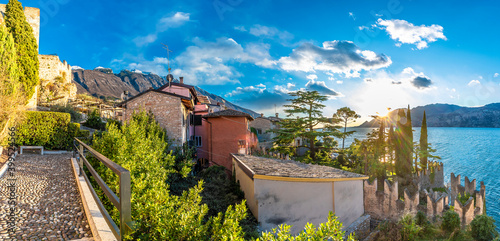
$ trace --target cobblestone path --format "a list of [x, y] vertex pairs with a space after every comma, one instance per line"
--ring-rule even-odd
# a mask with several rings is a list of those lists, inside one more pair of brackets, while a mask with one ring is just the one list
[[10, 212], [9, 210], [12, 206], [7, 203], [9, 193], [6, 187], [13, 182], [8, 180], [8, 171], [0, 180], [0, 240], [73, 240], [77, 239], [92, 240], [92, 234], [85, 215], [75, 178], [72, 171], [72, 167], [70, 162], [71, 154], [45, 155], [25, 155], [18, 155], [14, 162], [16, 167], [15, 176], [17, 201], [15, 217], [17, 218], [15, 235], [9, 235], [8, 230], [7, 218]]

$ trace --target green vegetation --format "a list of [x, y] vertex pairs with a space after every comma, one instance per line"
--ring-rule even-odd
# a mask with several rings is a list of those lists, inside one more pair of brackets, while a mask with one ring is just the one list
[[24, 108], [22, 106], [25, 101], [22, 84], [18, 81], [19, 71], [17, 64], [17, 54], [14, 45], [14, 41], [12, 36], [8, 31], [4, 24], [0, 24], [0, 59], [1, 57], [0, 66], [0, 144], [6, 138], [6, 133], [5, 131], [1, 137], [2, 132], [6, 127], [8, 121], [10, 125], [19, 121], [22, 116]]
[[346, 149], [345, 148], [345, 138], [346, 138], [353, 134], [356, 131], [350, 131], [348, 132], [346, 128], [349, 123], [356, 122], [354, 121], [362, 116], [359, 115], [348, 107], [344, 107], [339, 109], [334, 113], [333, 118], [333, 123], [339, 123], [343, 124], [344, 131], [342, 132], [340, 136], [342, 139], [342, 150]]
[[[132, 207], [132, 218], [136, 223], [136, 228], [129, 238], [131, 240], [244, 240], [246, 232], [241, 222], [245, 219], [248, 214], [245, 202], [225, 207], [239, 198], [235, 190], [236, 186], [227, 180], [223, 180], [222, 172], [217, 168], [207, 169], [200, 175], [200, 179], [185, 180], [190, 172], [190, 155], [186, 153], [184, 157], [175, 157], [169, 149], [168, 140], [165, 130], [161, 128], [152, 115], [143, 112], [134, 114], [129, 122], [124, 124], [119, 128], [114, 124], [110, 123], [107, 127], [108, 132], [103, 132], [101, 137], [94, 135], [93, 148], [130, 171], [131, 175]], [[324, 240], [329, 237], [335, 240], [340, 240], [344, 233], [340, 229], [341, 225], [332, 214], [329, 221], [323, 224], [317, 229], [311, 225], [307, 226], [306, 231], [294, 238], [289, 233], [290, 227], [285, 225], [281, 227], [281, 233], [264, 233], [261, 240], [312, 240], [307, 237], [317, 237], [313, 240]], [[114, 173], [98, 162], [91, 160], [92, 164], [103, 179], [116, 194], [119, 186], [118, 179]], [[118, 211], [109, 203], [100, 189], [95, 188], [114, 219], [118, 224]], [[214, 189], [204, 193], [204, 187]], [[226, 183], [222, 188], [216, 186]], [[194, 186], [190, 185], [194, 181]]]
[[71, 121], [74, 122], [80, 122], [82, 119], [82, 114], [69, 105], [54, 105], [50, 107], [50, 110], [54, 112], [58, 112], [69, 113], [71, 116]]
[[[329, 153], [333, 152], [332, 147], [324, 148], [317, 138], [328, 138], [334, 136], [339, 136], [338, 130], [332, 125], [332, 121], [322, 115], [322, 109], [326, 106], [321, 103], [327, 100], [326, 96], [321, 95], [316, 91], [298, 91], [290, 94], [293, 98], [288, 100], [292, 103], [284, 106], [288, 109], [285, 109], [288, 118], [283, 119], [280, 124], [281, 128], [273, 131], [278, 134], [274, 140], [275, 146], [272, 150], [277, 151], [283, 154], [294, 155], [296, 146], [294, 144], [295, 138], [300, 138], [305, 142], [307, 142], [308, 154], [305, 158], [305, 162], [317, 162], [326, 158], [329, 159]], [[315, 129], [319, 125], [324, 125], [322, 130]]]
[[396, 135], [394, 136], [395, 148], [395, 169], [397, 176], [407, 180], [412, 172], [412, 165], [413, 161], [412, 157], [413, 149], [413, 138], [410, 109], [409, 105], [406, 113], [403, 109], [398, 110], [398, 115], [397, 126], [395, 131]]
[[493, 218], [486, 215], [479, 215], [474, 218], [470, 225], [470, 231], [471, 235], [475, 240], [480, 241], [498, 240], [499, 235], [497, 231], [496, 230], [495, 221]]
[[17, 52], [17, 65], [19, 69], [19, 81], [23, 84], [25, 96], [29, 99], [32, 97], [36, 87], [39, 83], [39, 69], [38, 50], [37, 41], [33, 33], [33, 30], [27, 21], [23, 9], [22, 4], [16, 0], [10, 0], [6, 7], [5, 17], [5, 21], [8, 31], [12, 34]]
[[443, 214], [443, 218], [441, 226], [442, 229], [447, 232], [452, 232], [460, 228], [460, 223], [461, 225], [459, 214], [450, 209]]
[[99, 111], [96, 109], [94, 109], [89, 115], [87, 119], [82, 125], [87, 127], [99, 130], [104, 131], [106, 127], [106, 125], [100, 116]]
[[463, 205], [465, 205], [467, 201], [468, 201], [471, 196], [471, 194], [467, 192], [466, 191], [463, 195], [460, 193], [458, 193], [457, 198], [458, 201]]
[[73, 138], [77, 136], [82, 136], [86, 134], [80, 132], [80, 125], [75, 123], [70, 123], [70, 114], [66, 113], [52, 112], [41, 112], [29, 111], [26, 112], [24, 121], [18, 124], [17, 131], [18, 136], [16, 145], [27, 145], [42, 146], [49, 150], [72, 150], [73, 142]]

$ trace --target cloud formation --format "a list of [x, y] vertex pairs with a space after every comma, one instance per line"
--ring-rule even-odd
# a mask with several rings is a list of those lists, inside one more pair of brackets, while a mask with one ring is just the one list
[[482, 83], [478, 80], [471, 80], [468, 84], [468, 86], [472, 86], [470, 87], [479, 85]]
[[374, 26], [384, 30], [388, 33], [393, 40], [397, 41], [396, 45], [401, 47], [401, 44], [412, 44], [416, 45], [417, 49], [423, 49], [428, 47], [428, 43], [434, 42], [440, 39], [447, 40], [446, 36], [443, 33], [443, 27], [435, 24], [428, 26], [423, 25], [417, 26], [404, 20], [384, 20], [379, 18]]
[[177, 76], [183, 76], [193, 84], [198, 84], [219, 85], [227, 83], [239, 83], [239, 77], [244, 76], [238, 70], [230, 65], [235, 62], [242, 63], [249, 63], [260, 67], [269, 68], [274, 67], [275, 63], [272, 59], [269, 53], [270, 44], [261, 43], [250, 43], [244, 46], [241, 45], [231, 38], [220, 38], [213, 42], [208, 42], [197, 38], [193, 40], [194, 45], [190, 46], [182, 53], [174, 59], [176, 66], [181, 67], [174, 70], [173, 74]]
[[431, 84], [432, 86], [432, 82], [429, 78], [422, 76], [418, 76], [414, 78], [411, 81], [412, 85], [417, 88], [420, 89], [430, 88]]
[[255, 24], [250, 28], [249, 33], [253, 35], [258, 37], [273, 38], [277, 37], [278, 38], [282, 40], [290, 40], [294, 38], [294, 36], [290, 33], [286, 31], [281, 31], [274, 27], [265, 26], [257, 24]]
[[133, 42], [139, 47], [145, 46], [156, 41], [159, 34], [168, 30], [168, 29], [175, 28], [182, 26], [186, 22], [190, 21], [190, 14], [188, 13], [178, 12], [171, 16], [161, 18], [156, 25], [156, 28], [154, 33], [149, 34], [145, 36], [139, 36], [133, 39]]
[[326, 85], [324, 81], [316, 81], [311, 79], [306, 85], [305, 84], [307, 90], [312, 91], [316, 91], [323, 95], [325, 95], [329, 97], [329, 98], [340, 97], [342, 96], [342, 94], [338, 92], [335, 91], [327, 86]]
[[261, 84], [255, 86], [239, 87], [235, 90], [225, 96], [231, 98], [231, 102], [232, 101], [238, 104], [247, 108], [250, 108], [258, 112], [269, 112], [274, 111], [274, 105], [281, 109], [282, 105], [286, 104], [290, 97], [288, 93], [292, 92], [295, 85], [290, 83], [286, 85], [279, 85], [275, 86], [273, 90], [268, 90], [265, 85]]
[[389, 66], [392, 62], [390, 58], [383, 54], [377, 54], [368, 50], [361, 51], [352, 41], [325, 41], [322, 47], [316, 46], [310, 43], [304, 43], [294, 50], [289, 56], [280, 58], [278, 62], [281, 69], [288, 71], [297, 71], [310, 72], [321, 71], [333, 73], [341, 73], [348, 77], [359, 77], [359, 71], [366, 70], [372, 70], [382, 68]]

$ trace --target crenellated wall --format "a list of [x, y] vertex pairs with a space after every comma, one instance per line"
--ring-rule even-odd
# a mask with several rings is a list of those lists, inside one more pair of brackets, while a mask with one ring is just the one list
[[40, 65], [39, 67], [40, 87], [41, 85], [38, 102], [41, 104], [53, 105], [57, 104], [64, 105], [71, 99], [76, 99], [77, 87], [72, 81], [71, 66], [65, 61], [61, 62], [57, 55], [39, 55], [38, 57]]
[[444, 172], [443, 163], [429, 161], [428, 163], [428, 167], [430, 167], [426, 170], [420, 171], [415, 176], [418, 180], [420, 184], [420, 190], [436, 188], [440, 187], [444, 187]]
[[[419, 211], [426, 213], [429, 218], [441, 216], [446, 209], [446, 206], [453, 205], [455, 210], [460, 216], [462, 227], [467, 226], [473, 220], [476, 215], [480, 215], [484, 213], [485, 197], [485, 187], [483, 181], [479, 190], [475, 190], [476, 180], [470, 181], [466, 176], [464, 187], [460, 182], [460, 175], [456, 177], [452, 172], [450, 188], [447, 193], [441, 192], [434, 192], [431, 188], [438, 187], [444, 188], [444, 185], [436, 187], [434, 183], [430, 182], [430, 192], [425, 188], [420, 188], [421, 191], [416, 193], [412, 196], [407, 189], [404, 190], [403, 195], [404, 200], [399, 199], [398, 194], [399, 186], [398, 181], [391, 185], [386, 179], [383, 183], [383, 189], [377, 186], [377, 182], [376, 178], [371, 184], [368, 180], [364, 180], [364, 198], [365, 212], [375, 219], [382, 220], [387, 219], [396, 221], [406, 214], [415, 214]], [[464, 191], [472, 195], [469, 199], [463, 206], [457, 199], [458, 194], [464, 195]], [[441, 163], [438, 167], [435, 182], [440, 183], [441, 181], [437, 179], [438, 173], [443, 171]], [[424, 182], [428, 181], [425, 177], [429, 174], [424, 174], [417, 177], [421, 177], [417, 181]], [[426, 202], [420, 204], [420, 195], [424, 195]], [[425, 186], [421, 182], [418, 186]]]

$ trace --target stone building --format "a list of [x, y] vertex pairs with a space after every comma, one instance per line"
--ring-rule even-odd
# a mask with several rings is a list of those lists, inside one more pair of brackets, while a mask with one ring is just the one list
[[119, 106], [124, 108], [123, 114], [125, 121], [129, 120], [134, 112], [138, 112], [142, 110], [151, 111], [154, 115], [157, 121], [161, 127], [166, 129], [168, 137], [174, 140], [174, 146], [179, 146], [186, 142], [191, 137], [190, 128], [190, 115], [194, 109], [195, 102], [195, 98], [185, 96], [159, 90], [150, 89], [121, 103]]
[[262, 113], [260, 117], [255, 118], [255, 120], [250, 123], [250, 127], [251, 127], [255, 128], [259, 142], [259, 146], [260, 148], [264, 148], [267, 150], [271, 148], [273, 144], [273, 139], [278, 135], [275, 133], [269, 132], [269, 130], [279, 129], [280, 127], [279, 122], [282, 120], [278, 117], [278, 113], [276, 113], [276, 116], [265, 117]]
[[257, 219], [263, 230], [269, 231], [284, 223], [292, 226], [291, 232], [295, 234], [303, 230], [305, 224], [309, 222], [315, 225], [326, 222], [330, 211], [335, 213], [342, 225], [345, 231], [349, 226], [362, 217], [365, 212], [363, 200], [363, 181], [369, 177], [330, 167], [308, 164], [287, 160], [283, 160], [243, 155], [236, 155], [232, 154], [232, 163], [235, 177], [244, 192], [247, 203], [252, 213]]

